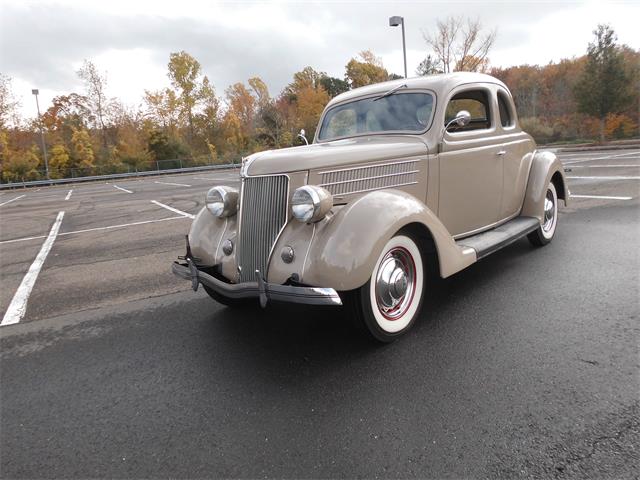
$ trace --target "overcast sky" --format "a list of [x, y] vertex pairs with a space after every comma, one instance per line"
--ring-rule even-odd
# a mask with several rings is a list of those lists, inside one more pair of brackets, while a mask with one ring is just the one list
[[131, 106], [140, 104], [144, 89], [156, 89], [168, 86], [166, 67], [170, 52], [185, 50], [197, 58], [220, 96], [228, 85], [257, 75], [266, 81], [272, 95], [277, 95], [295, 73], [308, 65], [342, 79], [345, 64], [360, 51], [370, 49], [381, 58], [389, 71], [402, 74], [401, 29], [388, 26], [388, 16], [399, 15], [405, 17], [409, 76], [413, 75], [418, 64], [427, 52], [422, 32], [432, 32], [437, 20], [453, 14], [479, 18], [487, 29], [497, 28], [498, 34], [490, 59], [492, 65], [542, 64], [584, 54], [597, 23], [609, 23], [616, 30], [620, 42], [640, 49], [640, 5], [638, 1], [511, 2], [449, 1], [445, 2], [341, 1], [303, 2], [225, 2], [178, 0], [100, 0], [32, 1], [0, 0], [0, 72], [13, 78], [14, 92], [22, 102], [22, 112], [27, 117], [35, 114], [30, 88], [40, 88], [42, 105], [45, 109], [53, 96], [83, 90], [75, 71], [86, 57], [108, 75], [108, 95], [118, 97]]

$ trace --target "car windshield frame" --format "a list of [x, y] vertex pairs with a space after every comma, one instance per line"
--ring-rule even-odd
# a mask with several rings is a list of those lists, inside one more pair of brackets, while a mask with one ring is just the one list
[[[403, 89], [383, 98], [380, 97], [386, 92], [378, 92], [349, 99], [336, 104], [325, 111], [321, 118], [317, 128], [314, 143], [322, 143], [351, 138], [379, 135], [395, 135], [399, 134], [408, 135], [421, 135], [429, 131], [433, 124], [434, 119], [437, 106], [437, 97], [434, 91], [427, 89]], [[322, 138], [323, 131], [327, 117], [336, 109], [344, 107], [347, 105], [365, 100], [371, 100], [371, 102], [382, 101], [388, 100], [401, 95], [414, 95], [416, 94], [423, 94], [429, 95], [432, 99], [432, 106], [429, 118], [424, 129], [420, 130], [388, 130], [370, 131], [341, 136]]]

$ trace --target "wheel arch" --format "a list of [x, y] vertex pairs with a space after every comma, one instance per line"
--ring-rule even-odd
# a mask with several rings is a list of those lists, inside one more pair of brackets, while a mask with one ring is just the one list
[[527, 186], [521, 211], [522, 216], [536, 217], [542, 223], [543, 208], [547, 185], [552, 181], [559, 196], [567, 206], [569, 201], [569, 193], [563, 167], [559, 159], [551, 152], [546, 151], [544, 152], [537, 152], [534, 156], [530, 170]]

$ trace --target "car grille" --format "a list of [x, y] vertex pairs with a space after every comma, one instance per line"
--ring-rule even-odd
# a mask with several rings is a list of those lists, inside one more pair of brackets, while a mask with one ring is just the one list
[[283, 175], [275, 176], [251, 177], [243, 178], [239, 237], [237, 255], [240, 272], [239, 282], [256, 281], [255, 271], [259, 270], [265, 278], [270, 252], [280, 232], [287, 220], [288, 184], [288, 177]]

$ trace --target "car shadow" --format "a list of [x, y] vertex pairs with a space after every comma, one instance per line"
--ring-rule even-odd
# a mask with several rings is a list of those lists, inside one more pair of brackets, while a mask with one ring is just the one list
[[[520, 268], [524, 262], [531, 261], [526, 257], [535, 256], [535, 251], [525, 239], [517, 242], [447, 279], [431, 275], [427, 300], [420, 318], [409, 333], [392, 344], [383, 344], [373, 341], [366, 334], [353, 326], [348, 310], [344, 308], [280, 304], [271, 303], [264, 311], [258, 305], [239, 308], [221, 308], [211, 313], [201, 325], [201, 337], [208, 340], [217, 357], [221, 345], [231, 355], [241, 355], [248, 369], [265, 368], [266, 364], [275, 364], [286, 369], [302, 365], [317, 367], [318, 371], [330, 369], [332, 365], [342, 364], [373, 356], [382, 356], [402, 348], [440, 348], [435, 344], [442, 335], [446, 336], [456, 319], [456, 329], [471, 325], [473, 316], [463, 315], [461, 320], [452, 318], [451, 308], [460, 299], [476, 293], [477, 289], [490, 283], [508, 270]], [[434, 330], [438, 332], [437, 338], [430, 338]]]

